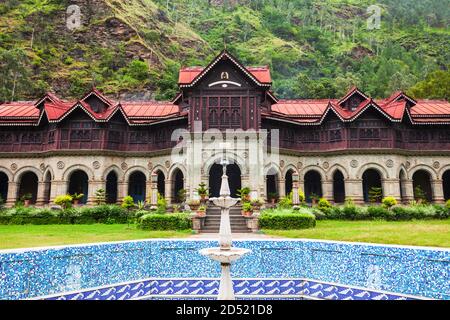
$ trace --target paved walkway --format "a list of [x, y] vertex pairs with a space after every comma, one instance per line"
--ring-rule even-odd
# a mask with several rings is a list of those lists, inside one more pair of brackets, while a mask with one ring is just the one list
[[[264, 239], [283, 238], [281, 237], [268, 235], [256, 233], [234, 233], [233, 232], [232, 237], [233, 240], [238, 239]], [[195, 234], [189, 237], [190, 238], [216, 239], [220, 238], [218, 233], [198, 233], [200, 234]]]

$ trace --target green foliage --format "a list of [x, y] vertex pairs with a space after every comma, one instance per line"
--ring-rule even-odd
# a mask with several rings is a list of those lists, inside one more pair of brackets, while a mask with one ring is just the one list
[[304, 213], [298, 213], [292, 210], [285, 210], [273, 211], [265, 210], [259, 217], [259, 225], [261, 229], [300, 229], [311, 228], [315, 227], [316, 222], [314, 214]]
[[157, 212], [161, 214], [162, 214], [166, 213], [167, 207], [167, 202], [164, 196], [162, 196], [159, 192], [157, 195]]
[[445, 204], [446, 208], [450, 211], [450, 199], [448, 200], [447, 200]]
[[73, 193], [75, 194], [71, 195], [73, 200], [79, 200], [83, 198], [84, 196], [84, 194], [80, 193], [81, 194], [77, 193]]
[[245, 212], [250, 212], [254, 209], [253, 208], [250, 202], [244, 202], [242, 205], [242, 210]]
[[95, 193], [95, 203], [98, 205], [102, 205], [106, 203], [106, 197], [107, 197], [105, 189], [101, 188], [99, 189], [97, 189]]
[[437, 70], [428, 74], [424, 80], [417, 83], [408, 90], [408, 92], [412, 97], [417, 98], [443, 99], [448, 100], [450, 99], [450, 71]]
[[414, 189], [414, 199], [419, 202], [424, 203], [428, 202], [427, 201], [427, 195], [425, 191], [424, 191], [420, 185], [417, 185]]
[[208, 189], [206, 187], [206, 183], [202, 182], [201, 182], [196, 190], [199, 196], [208, 196]]
[[70, 208], [73, 200], [72, 196], [68, 194], [64, 195], [60, 195], [58, 196], [54, 199], [54, 203], [61, 206], [64, 209]]
[[248, 187], [244, 187], [242, 188], [237, 190], [236, 196], [240, 198], [241, 198], [242, 201], [245, 201], [248, 197], [251, 191], [252, 190]]
[[370, 203], [376, 203], [381, 202], [382, 196], [382, 188], [380, 187], [371, 187], [368, 193]]
[[299, 198], [299, 202], [302, 203], [304, 203], [306, 199], [305, 194], [301, 189], [298, 189]]
[[184, 213], [177, 213], [175, 214], [148, 214], [141, 217], [139, 221], [139, 228], [146, 230], [186, 230], [192, 228], [192, 222], [188, 214]]
[[186, 190], [182, 188], [183, 189], [180, 189], [177, 193], [176, 199], [179, 203], [183, 203], [186, 199]]
[[282, 197], [279, 201], [277, 205], [277, 207], [281, 208], [286, 209], [292, 208], [293, 203], [292, 196], [293, 198], [293, 193], [292, 191], [286, 196]]
[[397, 200], [393, 197], [392, 197], [389, 196], [382, 199], [382, 203], [385, 208], [389, 209], [394, 206], [397, 205]]
[[322, 210], [326, 210], [332, 207], [330, 203], [327, 199], [323, 198], [320, 198], [318, 202], [318, 209]]
[[133, 197], [128, 195], [129, 196], [125, 196], [122, 201], [121, 207], [126, 209], [129, 210], [135, 207], [135, 205]]

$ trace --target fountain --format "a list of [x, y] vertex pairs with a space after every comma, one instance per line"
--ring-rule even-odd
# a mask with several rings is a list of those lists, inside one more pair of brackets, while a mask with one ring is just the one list
[[245, 254], [249, 253], [252, 250], [240, 248], [232, 248], [232, 237], [229, 213], [229, 209], [239, 201], [239, 199], [231, 197], [228, 181], [228, 177], [226, 174], [226, 168], [228, 163], [225, 159], [220, 162], [223, 167], [223, 173], [221, 182], [220, 195], [218, 198], [211, 198], [210, 200], [217, 206], [221, 208], [221, 215], [219, 235], [219, 248], [207, 248], [199, 251], [201, 254], [221, 263], [221, 276], [219, 289], [218, 300], [235, 300], [234, 291], [232, 283], [230, 268], [231, 268], [231, 262], [237, 261], [239, 259]]

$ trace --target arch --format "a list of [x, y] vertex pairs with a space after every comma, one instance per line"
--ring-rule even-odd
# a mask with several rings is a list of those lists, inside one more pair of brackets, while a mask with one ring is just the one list
[[187, 176], [187, 171], [185, 167], [180, 163], [175, 163], [169, 168], [167, 176], [172, 180], [173, 180], [175, 176], [174, 175], [176, 174], [177, 170], [180, 170], [182, 172], [183, 176]]
[[265, 184], [266, 196], [268, 201], [272, 200], [273, 201], [277, 199], [279, 197], [280, 193], [279, 186], [279, 182], [281, 178], [281, 171], [280, 167], [276, 164], [272, 162], [265, 166], [264, 170]]
[[74, 169], [76, 170], [72, 170], [68, 176], [68, 193], [73, 195], [74, 194], [83, 194], [83, 197], [78, 201], [82, 204], [86, 204], [88, 199], [89, 185], [89, 177], [87, 173], [83, 170], [81, 169]]
[[[362, 175], [363, 194], [364, 202], [368, 203], [369, 202], [381, 202], [383, 195], [382, 179], [382, 175], [378, 169], [372, 167], [365, 170]], [[375, 191], [379, 190], [381, 187], [381, 194], [375, 195]]]
[[[241, 172], [241, 174], [245, 172], [246, 172], [245, 159], [235, 153], [231, 152], [226, 152], [225, 155], [226, 160], [231, 164], [236, 164], [239, 168]], [[213, 155], [206, 160], [203, 166], [204, 170], [204, 172], [210, 172], [211, 168], [215, 163], [219, 164], [222, 159], [223, 159], [224, 155], [222, 152], [220, 152]]]
[[288, 171], [292, 170], [293, 172], [293, 174], [298, 174], [298, 170], [296, 166], [292, 164], [289, 164], [285, 166], [283, 172], [282, 172], [284, 176], [285, 176]]
[[0, 206], [4, 204], [7, 201], [9, 184], [10, 179], [8, 176], [4, 171], [0, 170]]
[[442, 176], [443, 190], [445, 202], [446, 201], [450, 199], [450, 169], [447, 169], [447, 170], [443, 172]]
[[323, 196], [322, 187], [322, 176], [319, 171], [315, 170], [316, 169], [312, 169], [308, 171], [307, 171], [304, 176], [304, 187], [305, 197], [307, 202], [312, 202], [314, 196], [321, 197]]
[[88, 176], [88, 180], [94, 180], [94, 172], [88, 167], [84, 165], [76, 164], [78, 165], [73, 165], [69, 167], [64, 171], [63, 176], [62, 175], [63, 180], [68, 180], [71, 174], [76, 171], [79, 170], [83, 171]]
[[302, 169], [300, 175], [303, 179], [304, 181], [305, 176], [309, 171], [313, 170], [319, 173], [321, 177], [322, 182], [323, 181], [327, 180], [326, 172], [320, 167], [315, 165], [308, 165]]
[[184, 185], [184, 177], [185, 177], [182, 170], [178, 167], [172, 171], [172, 176], [171, 174], [172, 180], [172, 199], [179, 203], [184, 202], [185, 195], [181, 194], [181, 190], [185, 190]]
[[8, 181], [13, 181], [14, 176], [11, 172], [11, 171], [4, 167], [0, 166], [0, 172], [4, 173], [8, 178]]
[[129, 181], [130, 177], [134, 172], [138, 171], [142, 173], [145, 177], [146, 180], [150, 179], [149, 169], [148, 171], [145, 167], [138, 165], [136, 165], [129, 168], [128, 169], [125, 173], [124, 176], [124, 181]]
[[145, 174], [140, 170], [139, 169], [135, 169], [134, 171], [128, 173], [127, 178], [128, 176], [128, 195], [130, 195], [133, 199], [136, 204], [139, 201], [145, 201], [146, 197], [146, 184], [147, 178]]
[[[223, 169], [222, 165], [216, 163], [216, 164], [212, 165], [209, 174], [209, 181], [210, 197], [219, 197], [220, 195], [221, 178], [223, 173]], [[231, 197], [237, 197], [237, 190], [242, 187], [241, 176], [241, 172], [239, 167], [236, 163], [232, 163], [227, 165], [227, 173], [229, 184]]]
[[167, 169], [163, 166], [159, 164], [157, 165], [155, 165], [152, 170], [152, 174], [156, 174], [159, 171], [163, 174], [165, 179], [167, 178], [168, 174], [168, 173]]
[[38, 177], [38, 181], [42, 181], [42, 172], [38, 169], [34, 167], [30, 166], [26, 166], [21, 168], [15, 173], [13, 181], [19, 183], [22, 175], [27, 172], [32, 172]]
[[37, 199], [38, 184], [39, 180], [38, 175], [33, 171], [26, 171], [21, 173], [19, 177], [19, 187], [17, 196], [20, 201], [25, 196], [29, 196], [30, 198], [29, 199], [31, 204], [35, 204]]
[[159, 168], [155, 171], [153, 171], [152, 175], [156, 175], [157, 177], [156, 181], [157, 183], [157, 191], [161, 196], [165, 196], [165, 176], [164, 172], [160, 169]]
[[386, 168], [376, 163], [367, 163], [360, 167], [357, 172], [356, 178], [362, 177], [362, 176], [367, 170], [371, 169], [376, 170], [379, 174], [381, 179], [387, 179], [389, 178], [389, 174]]
[[339, 168], [336, 168], [333, 173], [332, 177], [333, 183], [333, 199], [335, 203], [341, 203], [345, 202], [346, 195], [345, 192], [345, 184], [344, 179], [345, 179], [343, 174]]
[[118, 177], [117, 172], [115, 169], [111, 169], [107, 175], [105, 181], [105, 183], [106, 203], [111, 204], [113, 204], [117, 202], [118, 194]]
[[106, 169], [103, 174], [103, 180], [106, 181], [109, 174], [114, 171], [117, 176], [117, 180], [119, 181], [123, 181], [124, 177], [123, 171], [117, 166], [116, 165], [112, 165], [107, 168]]
[[339, 170], [344, 177], [344, 179], [349, 179], [349, 174], [346, 168], [343, 166], [339, 164], [334, 164], [329, 168], [328, 173], [332, 178], [336, 171], [337, 170]]
[[52, 174], [51, 170], [47, 170], [44, 174], [44, 185], [43, 202], [44, 204], [48, 204], [50, 203], [51, 193], [51, 183], [53, 175]]
[[432, 202], [433, 196], [433, 192], [431, 183], [432, 177], [431, 173], [427, 170], [423, 169], [419, 169], [414, 172], [412, 176], [413, 183], [414, 197], [415, 200], [420, 202], [423, 201], [427, 201], [428, 203]]
[[438, 176], [436, 172], [431, 166], [423, 164], [420, 164], [416, 165], [411, 168], [410, 169], [408, 173], [411, 178], [414, 174], [416, 172], [420, 170], [422, 170], [427, 171], [430, 175], [432, 180], [437, 180], [438, 178]]
[[293, 188], [293, 174], [295, 173], [294, 169], [290, 169], [286, 171], [285, 178], [285, 194], [288, 195], [289, 195]]

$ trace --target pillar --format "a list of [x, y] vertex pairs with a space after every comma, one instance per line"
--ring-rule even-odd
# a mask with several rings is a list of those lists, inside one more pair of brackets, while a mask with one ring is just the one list
[[124, 197], [128, 195], [128, 183], [125, 181], [120, 181], [118, 182], [117, 195], [117, 202], [118, 204], [122, 203]]
[[46, 184], [47, 183], [43, 181], [39, 181], [38, 183], [37, 194], [36, 202], [36, 206], [43, 206], [44, 204], [44, 196]]
[[322, 182], [322, 186], [323, 198], [324, 198], [329, 201], [333, 201], [333, 181], [331, 180], [326, 180]]
[[300, 203], [299, 196], [299, 178], [298, 174], [294, 173], [292, 176], [292, 190], [293, 198], [292, 196], [293, 205], [297, 205]]
[[158, 191], [157, 187], [158, 175], [154, 173], [152, 173], [150, 179], [150, 189], [149, 195], [150, 193], [150, 199], [149, 197], [148, 201], [150, 204], [151, 205], [157, 205], [157, 197]]
[[105, 189], [104, 188], [105, 182], [102, 180], [89, 180], [88, 183], [88, 192], [87, 205], [96, 205], [96, 191], [101, 188]]
[[388, 196], [393, 197], [398, 201], [396, 202], [400, 203], [402, 199], [401, 200], [400, 189], [400, 179], [382, 179], [383, 197], [388, 197]]
[[443, 181], [441, 180], [432, 180], [431, 183], [432, 191], [433, 195], [432, 200], [434, 203], [440, 204], [445, 202], [443, 188]]
[[54, 203], [54, 199], [58, 196], [67, 194], [67, 186], [68, 182], [64, 180], [52, 180], [50, 196], [50, 205]]
[[12, 207], [14, 206], [17, 199], [18, 185], [18, 183], [13, 181], [9, 181], [8, 184], [8, 190], [6, 202], [6, 206], [8, 207]]
[[277, 185], [278, 189], [279, 198], [286, 196], [287, 196], [285, 191], [285, 179], [281, 177], [277, 180], [278, 186]]
[[401, 181], [404, 189], [404, 197], [403, 201], [406, 203], [408, 203], [413, 200], [414, 200], [414, 196], [413, 181], [410, 179], [406, 179]]
[[168, 205], [172, 204], [173, 192], [174, 191], [172, 187], [172, 179], [166, 179], [165, 184], [165, 195], [166, 201]]
[[363, 179], [344, 179], [345, 188], [346, 192], [346, 199], [350, 198], [351, 199], [352, 199], [355, 204], [360, 204], [364, 203], [364, 202], [362, 180]]

